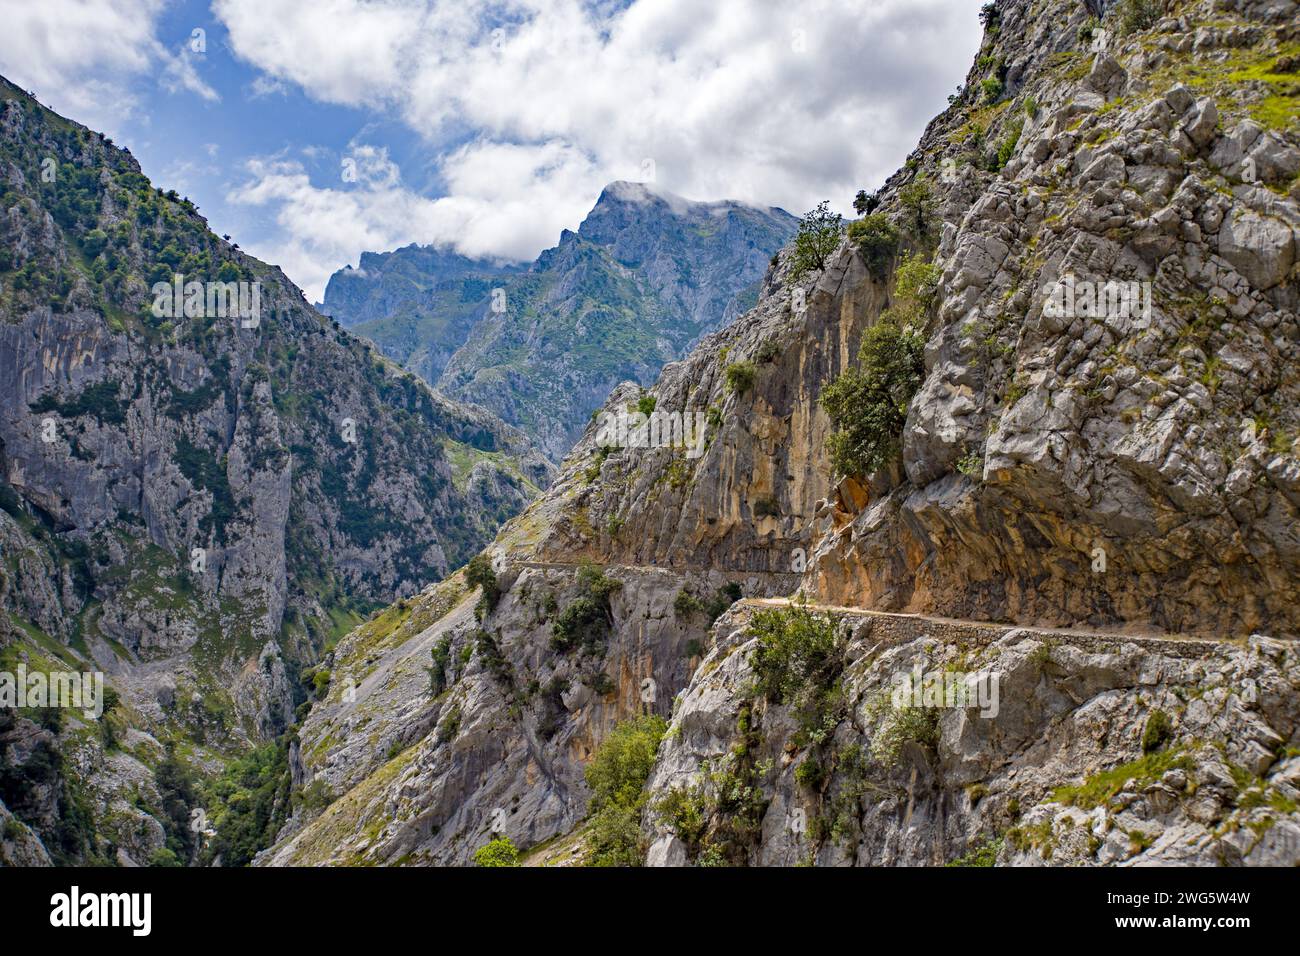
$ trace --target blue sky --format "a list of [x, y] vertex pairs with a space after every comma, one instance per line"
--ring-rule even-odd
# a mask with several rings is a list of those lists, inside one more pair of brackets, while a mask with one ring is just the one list
[[0, 0], [0, 71], [55, 109], [128, 145], [152, 180], [193, 198], [218, 234], [228, 233], [247, 250], [280, 266], [317, 301], [329, 274], [368, 250], [380, 251], [413, 242], [449, 245], [468, 255], [528, 260], [579, 223], [607, 181], [632, 178], [699, 200], [729, 198], [801, 212], [825, 197], [845, 212], [856, 189], [873, 187], [894, 170], [964, 74], [979, 43], [978, 0], [818, 0], [800, 5], [757, 0], [422, 0]]

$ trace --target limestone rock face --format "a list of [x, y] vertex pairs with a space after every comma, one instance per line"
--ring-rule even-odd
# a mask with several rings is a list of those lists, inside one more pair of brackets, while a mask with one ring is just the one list
[[[1260, 637], [1236, 645], [945, 623], [861, 613], [847, 616], [841, 721], [824, 747], [797, 751], [787, 742], [796, 724], [788, 707], [748, 698], [750, 642], [742, 625], [753, 609], [743, 607], [718, 624], [719, 640], [680, 701], [649, 784], [652, 804], [682, 791], [710, 807], [718, 767], [758, 788], [762, 811], [739, 861], [749, 865], [943, 865], [979, 849], [1003, 865], [1293, 865], [1300, 857], [1300, 821], [1294, 811], [1300, 762], [1276, 756], [1280, 742], [1295, 739], [1300, 712], [1294, 644]], [[996, 677], [996, 706], [940, 707], [926, 733], [900, 734], [894, 696], [900, 676], [941, 672], [953, 668]], [[700, 857], [692, 836], [653, 812], [647, 816], [648, 865], [688, 865]], [[745, 768], [734, 764], [741, 708], [751, 728]], [[799, 767], [827, 760], [822, 782], [800, 782]], [[1172, 721], [1157, 747], [1149, 727]]]
[[[1300, 437], [1295, 252], [1300, 207], [1289, 187], [1296, 171], [1294, 132], [1262, 127], [1247, 92], [1229, 109], [1228, 80], [1198, 96], [1172, 80], [1196, 54], [1168, 46], [1181, 25], [1171, 20], [1143, 40], [1113, 36], [1102, 54], [1075, 48], [1076, 13], [1050, 24], [1017, 3], [1005, 3], [992, 49], [1009, 61], [1027, 62], [1015, 99], [989, 122], [982, 139], [1012, 144], [999, 175], [968, 167], [967, 108], [955, 107], [933, 123], [912, 163], [884, 192], [925, 179], [933, 196], [935, 265], [941, 270], [940, 299], [928, 331], [926, 379], [910, 408], [902, 445], [907, 482], [823, 528], [807, 586], [827, 602], [1051, 625], [1127, 624], [1203, 634], [1297, 633], [1296, 499], [1288, 484]], [[1285, 45], [1263, 8], [1242, 7], [1250, 56], [1264, 61]], [[1074, 305], [1054, 309], [1053, 293], [1065, 286]]]
[[[610, 598], [610, 637], [597, 649], [556, 652], [547, 620], [548, 608], [569, 606], [581, 591], [571, 568], [519, 568], [499, 605], [479, 623], [475, 618], [476, 591], [467, 595], [457, 576], [411, 600], [391, 621], [380, 618], [346, 638], [330, 658], [333, 678], [328, 699], [314, 707], [300, 733], [300, 772], [306, 786], [318, 782], [335, 799], [319, 814], [300, 813], [259, 862], [276, 866], [359, 863], [470, 864], [477, 849], [500, 833], [524, 848], [574, 829], [584, 817], [588, 794], [582, 771], [595, 746], [619, 721], [640, 713], [670, 714], [673, 692], [685, 684], [707, 631], [707, 619], [681, 617], [672, 607], [683, 580], [668, 571], [625, 569], [608, 572], [618, 586]], [[437, 686], [430, 682], [435, 650], [446, 664]]]
[[[332, 630], [361, 618], [351, 607], [386, 603], [414, 592], [463, 563], [548, 482], [553, 469], [521, 435], [484, 410], [452, 403], [312, 310], [282, 273], [211, 234], [190, 201], [154, 190], [133, 158], [103, 137], [53, 114], [6, 81], [0, 80], [0, 270], [5, 274], [0, 319], [0, 648], [0, 669], [65, 667], [104, 672], [123, 706], [118, 718], [146, 738], [170, 731], [231, 754], [286, 731], [303, 696], [299, 672], [319, 656]], [[161, 840], [133, 844], [123, 834], [153, 832], [157, 822], [132, 825], [113, 784], [131, 775], [111, 768], [120, 739], [80, 769], [70, 757], [82, 743], [67, 727], [58, 737], [59, 773], [86, 771], [82, 785], [96, 794], [102, 836], [135, 863], [145, 863]], [[132, 758], [146, 777], [162, 753], [156, 740], [142, 739]], [[169, 288], [183, 275], [179, 309]], [[24, 821], [51, 824], [10, 805]]]

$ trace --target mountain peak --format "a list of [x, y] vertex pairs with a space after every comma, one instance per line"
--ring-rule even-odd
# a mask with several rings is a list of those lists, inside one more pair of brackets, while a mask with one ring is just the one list
[[605, 185], [587, 218], [604, 209], [616, 206], [633, 206], [638, 207], [665, 206], [672, 215], [683, 216], [706, 214], [715, 215], [730, 210], [747, 210], [761, 214], [779, 214], [784, 217], [790, 215], [777, 207], [764, 207], [733, 199], [723, 199], [708, 201], [691, 200], [651, 183], [622, 180], [617, 180]]

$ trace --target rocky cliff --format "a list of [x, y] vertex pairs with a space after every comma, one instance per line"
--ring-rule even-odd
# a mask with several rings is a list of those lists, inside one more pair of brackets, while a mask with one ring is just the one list
[[377, 344], [382, 352], [430, 383], [437, 383], [453, 355], [464, 344], [473, 328], [490, 308], [492, 289], [500, 287], [510, 277], [524, 270], [522, 266], [470, 259], [448, 251], [426, 246], [411, 245], [387, 253], [363, 253], [355, 270], [350, 265], [333, 274], [327, 284], [320, 310]]
[[[0, 610], [0, 668], [103, 670], [117, 698], [112, 732], [77, 719], [38, 728], [27, 714], [0, 727], [0, 797], [42, 833], [59, 859], [147, 859], [159, 846], [159, 799], [151, 777], [166, 744], [203, 747], [194, 763], [208, 764], [286, 731], [304, 694], [299, 672], [371, 609], [417, 591], [460, 565], [549, 481], [551, 469], [522, 435], [482, 409], [452, 403], [310, 308], [282, 273], [213, 235], [190, 201], [152, 187], [132, 157], [103, 137], [50, 112], [5, 81], [0, 84]], [[50, 800], [40, 801], [38, 780], [49, 783]]]
[[[757, 306], [665, 368], [646, 399], [632, 383], [614, 390], [605, 411], [699, 412], [708, 426], [698, 452], [666, 442], [614, 442], [593, 422], [547, 494], [504, 528], [490, 549], [496, 579], [481, 593], [455, 578], [374, 633], [359, 630], [338, 646], [332, 665], [356, 674], [354, 693], [331, 693], [302, 726], [299, 773], [329, 786], [328, 808], [295, 816], [265, 863], [467, 863], [488, 840], [505, 836], [540, 862], [583, 859], [603, 835], [582, 770], [618, 722], [649, 712], [671, 719], [639, 804], [640, 848], [649, 864], [1295, 863], [1300, 857], [1300, 700], [1297, 696], [1300, 469], [1296, 243], [1300, 236], [1299, 39], [1293, 0], [1150, 3], [1007, 0], [984, 7], [985, 41], [965, 85], [897, 174], [870, 197], [836, 250], [811, 269], [795, 244], [768, 270]], [[915, 381], [902, 395], [874, 372], [883, 360], [907, 371], [915, 340]], [[951, 689], [981, 677], [997, 697], [978, 706]], [[872, 415], [830, 415], [825, 391], [835, 382], [849, 405]], [[896, 696], [908, 674], [939, 696]]]
[[413, 246], [382, 255], [365, 254], [358, 270], [343, 269], [330, 279], [324, 308], [372, 339], [387, 354], [455, 398], [483, 405], [524, 431], [557, 462], [569, 451], [593, 412], [617, 384], [627, 378], [648, 386], [665, 363], [681, 357], [699, 337], [718, 328], [749, 308], [771, 256], [792, 234], [796, 220], [781, 209], [759, 209], [736, 202], [693, 202], [641, 184], [618, 182], [608, 185], [576, 233], [567, 231], [527, 269], [494, 265], [426, 247]]

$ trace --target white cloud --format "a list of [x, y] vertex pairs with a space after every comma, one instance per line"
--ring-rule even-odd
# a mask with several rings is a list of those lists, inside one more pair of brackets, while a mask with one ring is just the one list
[[249, 96], [253, 99], [275, 95], [283, 95], [288, 88], [280, 81], [260, 74], [249, 84], [248, 89]]
[[90, 127], [117, 135], [136, 103], [129, 84], [134, 77], [151, 72], [161, 51], [154, 38], [154, 24], [165, 0], [41, 0], [37, 2], [5, 3], [3, 28], [0, 32], [0, 71], [19, 86], [37, 91], [45, 103], [62, 114], [73, 116]]
[[399, 172], [384, 148], [358, 144], [339, 160], [339, 184], [316, 185], [301, 162], [284, 157], [260, 158], [247, 163], [247, 180], [226, 195], [229, 203], [271, 209], [278, 232], [273, 239], [247, 244], [251, 253], [280, 265], [314, 301], [321, 298], [329, 275], [344, 263], [357, 261], [361, 252], [455, 237], [458, 250], [470, 256], [522, 260], [553, 243], [563, 223], [581, 216], [590, 200], [575, 202], [569, 197], [582, 194], [577, 184], [598, 182], [587, 159], [564, 145], [512, 146], [497, 144], [468, 144], [451, 155], [443, 167], [451, 188], [449, 196], [431, 200], [403, 186]]
[[[443, 196], [433, 200], [407, 187], [383, 150], [367, 156], [357, 183], [315, 181], [285, 154], [253, 163], [230, 197], [256, 210], [274, 229], [253, 245], [316, 295], [328, 273], [361, 252], [413, 241], [451, 245], [468, 254], [527, 259], [555, 241], [561, 228], [576, 226], [606, 182], [653, 177], [657, 187], [697, 199], [732, 198], [802, 212], [824, 197], [845, 212], [856, 189], [875, 185], [893, 170], [962, 74], [978, 42], [977, 5], [966, 0], [814, 0], [800, 5], [764, 0], [475, 0], [213, 0], [213, 11], [227, 29], [230, 51], [257, 71], [243, 85], [249, 99], [283, 95], [292, 84], [319, 101], [354, 106], [402, 121], [422, 137]], [[134, 96], [142, 78], [213, 104], [220, 99], [187, 44], [170, 51], [154, 37], [165, 0], [44, 0], [7, 6], [0, 38], [0, 70], [62, 112], [120, 138], [123, 122], [149, 119]], [[318, 162], [303, 148], [302, 159], [318, 170]], [[191, 177], [208, 173], [175, 167]]]
[[[407, 217], [393, 235], [419, 225], [431, 230], [411, 240], [455, 244], [462, 252], [527, 258], [554, 242], [560, 228], [575, 226], [606, 181], [642, 178], [643, 163], [652, 161], [657, 186], [697, 199], [733, 198], [803, 211], [825, 197], [844, 210], [856, 189], [875, 185], [894, 169], [951, 89], [961, 80], [978, 42], [977, 7], [962, 0], [830, 0], [787, 6], [758, 0], [640, 0], [613, 12], [574, 0], [214, 0], [214, 10], [229, 30], [232, 50], [272, 79], [297, 85], [317, 100], [391, 111], [424, 137], [438, 160], [448, 196], [428, 203], [429, 216]], [[413, 195], [389, 185], [382, 193], [406, 195], [402, 208], [424, 208]]]
[[164, 63], [161, 79], [164, 88], [173, 93], [185, 91], [193, 93], [209, 102], [216, 102], [220, 100], [219, 94], [199, 76], [195, 61], [202, 62], [203, 56], [193, 52], [188, 43], [181, 47], [175, 55], [168, 58]]

